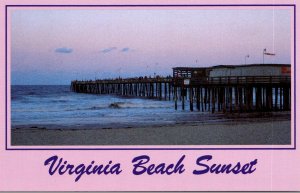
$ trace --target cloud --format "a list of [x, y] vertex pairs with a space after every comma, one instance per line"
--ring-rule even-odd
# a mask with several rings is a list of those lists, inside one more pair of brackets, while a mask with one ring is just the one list
[[60, 48], [55, 49], [55, 52], [58, 53], [72, 53], [73, 51], [73, 49], [64, 47]]
[[104, 53], [108, 53], [112, 51], [117, 49], [117, 47], [112, 47], [104, 49], [100, 52]]
[[127, 48], [124, 48], [120, 51], [122, 52], [126, 52], [130, 51], [130, 48], [126, 47]]

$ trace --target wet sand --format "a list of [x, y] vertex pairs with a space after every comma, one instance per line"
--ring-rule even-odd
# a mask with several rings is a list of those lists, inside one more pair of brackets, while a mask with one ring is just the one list
[[29, 126], [13, 127], [11, 134], [12, 145], [264, 145], [262, 144], [286, 145], [291, 144], [291, 121], [285, 117], [277, 116], [261, 118], [244, 118], [237, 120], [227, 119], [227, 121], [209, 123], [203, 122], [190, 122], [167, 125], [141, 126], [122, 128], [100, 128], [96, 125], [87, 125], [74, 128], [70, 127], [62, 127], [50, 125], [38, 126]]

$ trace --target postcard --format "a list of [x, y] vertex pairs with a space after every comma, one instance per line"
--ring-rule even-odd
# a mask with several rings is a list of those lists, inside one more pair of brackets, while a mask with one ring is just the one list
[[0, 83], [1, 89], [0, 190], [5, 191], [300, 191], [300, 154], [297, 118], [299, 109], [297, 60], [299, 55], [296, 49], [299, 44], [297, 40], [300, 13], [296, 11], [297, 1], [270, 0], [256, 1], [217, 0], [173, 1], [139, 0], [117, 1], [84, 0], [72, 1], [5, 0], [0, 2], [1, 74]]

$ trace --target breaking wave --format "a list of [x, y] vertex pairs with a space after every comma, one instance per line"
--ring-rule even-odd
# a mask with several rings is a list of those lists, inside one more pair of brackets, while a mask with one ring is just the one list
[[109, 104], [108, 108], [160, 108], [173, 107], [170, 105], [155, 104], [143, 103], [138, 103], [122, 102], [116, 102]]

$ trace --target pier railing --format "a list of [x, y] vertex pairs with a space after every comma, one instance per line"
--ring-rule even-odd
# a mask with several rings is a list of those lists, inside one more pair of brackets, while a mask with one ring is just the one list
[[178, 107], [178, 101], [181, 101], [181, 106], [184, 111], [185, 107], [185, 101], [189, 101], [190, 105], [190, 110], [194, 111], [194, 103], [196, 103], [196, 108], [200, 111], [209, 111], [213, 112], [218, 111], [228, 112], [257, 111], [290, 110], [291, 102], [291, 76], [226, 76], [222, 77], [194, 77], [190, 78], [186, 77], [162, 77], [148, 78], [142, 77], [136, 78], [95, 80], [81, 81], [76, 80], [71, 82], [71, 90], [75, 92], [97, 94], [113, 94], [123, 96], [141, 97], [162, 100], [174, 100], [176, 110]]
[[110, 79], [98, 80], [94, 80], [76, 81], [78, 80], [72, 81], [72, 83], [83, 84], [94, 84], [98, 83], [103, 84], [116, 84], [133, 83], [152, 83], [161, 82], [159, 83], [172, 82], [173, 80], [173, 78], [127, 78], [123, 79]]
[[[174, 81], [175, 85], [179, 86], [184, 85], [188, 86], [189, 85], [193, 86], [206, 85], [240, 85], [265, 84], [290, 84], [291, 80], [291, 76], [224, 76], [222, 77], [213, 77], [193, 78], [175, 78]], [[185, 80], [189, 80], [189, 84], [185, 84], [184, 82]]]
[[76, 81], [78, 80], [72, 81], [72, 83], [81, 84], [117, 84], [138, 83], [173, 83], [179, 86], [184, 84], [184, 80], [190, 80], [189, 85], [195, 86], [200, 85], [230, 85], [253, 84], [290, 84], [291, 80], [291, 76], [225, 76], [221, 77], [214, 77], [192, 78], [178, 78], [180, 77], [174, 78], [137, 78], [115, 79], [94, 80]]

